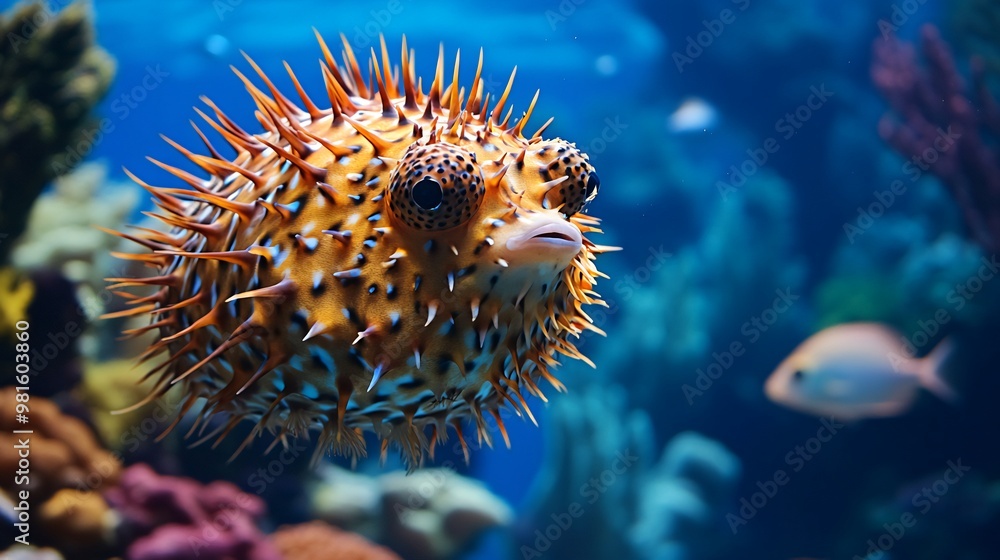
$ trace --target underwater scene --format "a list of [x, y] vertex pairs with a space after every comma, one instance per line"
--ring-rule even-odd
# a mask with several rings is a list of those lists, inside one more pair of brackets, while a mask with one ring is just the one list
[[1000, 396], [1000, 5], [991, 0], [509, 0], [505, 2], [258, 0], [0, 0], [0, 558], [23, 560], [992, 560], [1000, 557]]

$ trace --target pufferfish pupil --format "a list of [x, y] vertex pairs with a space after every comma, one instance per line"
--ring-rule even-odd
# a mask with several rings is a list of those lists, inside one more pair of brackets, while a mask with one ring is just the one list
[[441, 186], [436, 180], [426, 177], [422, 179], [413, 187], [411, 195], [417, 206], [426, 211], [433, 211], [440, 207], [443, 197], [443, 191]]
[[[507, 104], [512, 80], [499, 98], [484, 92], [481, 55], [474, 80], [464, 86], [458, 79], [458, 59], [450, 83], [445, 81], [443, 50], [429, 92], [423, 92], [404, 38], [401, 65], [393, 69], [383, 40], [381, 61], [373, 54], [374, 79], [367, 83], [346, 38], [342, 63], [337, 63], [320, 37], [329, 108], [321, 109], [288, 70], [301, 105], [287, 98], [251, 59], [263, 88], [236, 71], [255, 101], [262, 132], [250, 133], [206, 99], [210, 111], [199, 113], [235, 154], [225, 156], [196, 125], [207, 152], [204, 156], [167, 140], [197, 166], [202, 176], [153, 160], [185, 183], [182, 187], [151, 186], [136, 178], [151, 193], [169, 232], [142, 229], [138, 235], [118, 234], [145, 246], [150, 252], [123, 256], [155, 269], [149, 277], [108, 279], [133, 307], [111, 316], [153, 315], [149, 325], [125, 332], [130, 337], [157, 330], [161, 336], [140, 358], [162, 360], [150, 374], [158, 381], [141, 406], [180, 384], [185, 394], [177, 418], [197, 410], [190, 434], [201, 430], [221, 440], [245, 420], [253, 424], [240, 449], [267, 431], [281, 440], [318, 431], [317, 457], [327, 451], [355, 456], [366, 454], [364, 432], [376, 433], [383, 453], [396, 446], [413, 466], [454, 431], [465, 450], [462, 428], [469, 419], [488, 443], [496, 430], [507, 440], [501, 408], [534, 420], [526, 397], [544, 398], [540, 381], [563, 388], [552, 372], [562, 356], [588, 361], [571, 341], [588, 330], [603, 334], [583, 308], [604, 303], [596, 292], [596, 254], [615, 248], [598, 246], [584, 235], [599, 232], [597, 219], [582, 214], [583, 206], [596, 195], [599, 181], [585, 154], [568, 141], [541, 137], [549, 122], [529, 137], [524, 132], [535, 101], [514, 124]], [[151, 290], [137, 295], [119, 291], [130, 286]]]

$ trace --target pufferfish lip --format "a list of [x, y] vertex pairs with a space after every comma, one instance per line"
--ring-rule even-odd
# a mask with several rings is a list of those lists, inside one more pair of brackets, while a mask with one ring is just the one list
[[506, 245], [508, 250], [514, 252], [533, 251], [577, 253], [582, 247], [583, 237], [578, 227], [560, 217], [537, 214], [527, 220], [523, 231], [509, 238]]

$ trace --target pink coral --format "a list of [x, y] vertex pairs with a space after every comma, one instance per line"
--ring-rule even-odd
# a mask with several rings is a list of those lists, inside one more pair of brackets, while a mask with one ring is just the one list
[[872, 71], [873, 82], [890, 104], [895, 114], [886, 115], [879, 124], [879, 133], [895, 150], [911, 160], [912, 164], [939, 177], [960, 206], [972, 234], [983, 247], [989, 250], [1000, 250], [1000, 119], [997, 103], [986, 87], [981, 61], [973, 60], [973, 86], [970, 93], [957, 69], [950, 50], [934, 26], [926, 25], [922, 33], [922, 49], [926, 66], [918, 64], [914, 47], [895, 38], [875, 41]]
[[129, 467], [122, 475], [120, 485], [105, 492], [106, 499], [123, 517], [123, 539], [130, 543], [125, 556], [130, 560], [184, 560], [195, 557], [207, 559], [281, 560], [281, 556], [256, 525], [256, 520], [265, 514], [265, 506], [259, 498], [245, 493], [226, 481], [204, 485], [189, 479], [159, 475], [143, 463]]

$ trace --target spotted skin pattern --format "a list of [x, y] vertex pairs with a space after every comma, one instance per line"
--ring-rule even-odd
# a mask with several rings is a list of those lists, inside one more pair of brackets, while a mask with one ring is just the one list
[[[485, 184], [475, 155], [456, 146], [443, 143], [427, 145], [420, 143], [411, 146], [390, 179], [389, 196], [392, 214], [409, 227], [423, 231], [436, 231], [458, 226], [468, 221], [479, 208], [485, 191]], [[438, 193], [436, 197], [431, 194], [420, 195], [436, 188]]]
[[[201, 156], [167, 139], [208, 178], [153, 160], [186, 183], [183, 188], [151, 186], [132, 176], [151, 193], [169, 232], [117, 233], [150, 249], [143, 253], [118, 255], [151, 266], [153, 276], [110, 279], [112, 291], [127, 298], [133, 307], [112, 316], [153, 315], [150, 324], [125, 334], [161, 333], [141, 359], [166, 358], [150, 375], [159, 380], [143, 406], [179, 383], [185, 394], [178, 417], [197, 411], [193, 434], [215, 417], [229, 418], [207, 434], [221, 440], [244, 419], [255, 424], [240, 449], [267, 431], [281, 440], [313, 430], [320, 434], [316, 458], [328, 451], [355, 456], [365, 455], [364, 431], [373, 431], [382, 442], [381, 454], [396, 446], [413, 466], [454, 430], [466, 450], [461, 424], [471, 418], [481, 438], [491, 442], [490, 417], [508, 440], [499, 409], [506, 406], [534, 421], [525, 396], [544, 399], [539, 380], [563, 388], [552, 372], [561, 355], [588, 361], [569, 340], [589, 330], [601, 333], [583, 309], [588, 304], [605, 305], [596, 292], [596, 254], [616, 248], [595, 245], [584, 234], [599, 233], [597, 220], [580, 213], [600, 183], [585, 154], [565, 140], [541, 138], [548, 122], [530, 138], [522, 134], [535, 100], [520, 120], [510, 125], [512, 108], [504, 112], [513, 79], [493, 106], [481, 79], [482, 59], [468, 90], [459, 83], [457, 57], [452, 83], [445, 84], [443, 48], [429, 93], [421, 92], [404, 38], [401, 67], [392, 70], [383, 39], [381, 62], [372, 51], [373, 81], [367, 84], [346, 39], [342, 64], [337, 63], [320, 37], [329, 109], [319, 109], [286, 65], [302, 106], [286, 98], [248, 56], [264, 85], [263, 89], [234, 69], [255, 101], [262, 133], [249, 134], [206, 98], [209, 112], [198, 112], [236, 154], [225, 157], [196, 125], [208, 153]], [[134, 286], [147, 290], [142, 294], [123, 291]]]

